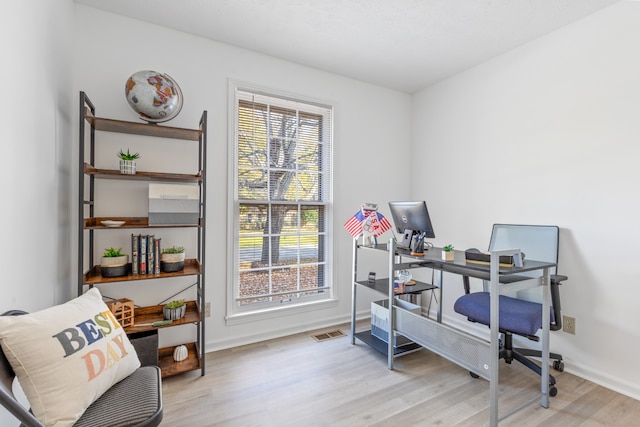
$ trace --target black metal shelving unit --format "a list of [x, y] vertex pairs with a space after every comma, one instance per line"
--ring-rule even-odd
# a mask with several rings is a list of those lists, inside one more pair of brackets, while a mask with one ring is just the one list
[[[177, 364], [173, 359], [173, 347], [158, 349], [158, 363], [164, 377], [199, 369], [205, 376], [205, 352], [204, 348], [205, 332], [204, 312], [205, 302], [205, 271], [206, 191], [207, 111], [203, 111], [197, 129], [189, 129], [96, 117], [96, 108], [85, 92], [80, 92], [79, 115], [78, 214], [78, 259], [77, 294], [81, 295], [91, 286], [119, 282], [147, 280], [160, 280], [172, 277], [191, 277], [195, 278], [196, 300], [188, 302], [185, 319], [155, 328], [151, 323], [163, 319], [162, 305], [136, 308], [133, 326], [124, 329], [129, 335], [159, 331], [164, 328], [193, 323], [197, 330], [195, 342], [186, 344], [188, 351], [188, 359]], [[109, 278], [101, 276], [94, 249], [95, 233], [112, 231], [122, 228], [156, 230], [166, 228], [193, 229], [197, 234], [197, 245], [196, 258], [185, 260], [185, 270], [179, 272], [141, 275], [128, 274], [127, 276]], [[127, 221], [122, 227], [115, 228], [103, 226], [100, 221], [106, 219], [95, 216], [95, 206], [99, 202], [95, 182], [102, 179], [175, 183], [196, 183], [199, 187], [199, 224], [190, 226], [174, 225], [152, 226], [146, 217], [110, 217], [107, 219]], [[180, 174], [163, 171], [140, 171], [133, 175], [123, 175], [117, 170], [96, 168], [96, 153], [97, 135], [100, 131], [143, 136], [153, 138], [168, 138], [182, 142], [194, 142], [198, 144], [198, 170], [191, 174]], [[142, 286], [144, 282], [134, 284]]]
[[390, 321], [387, 336], [394, 342], [391, 346], [385, 341], [374, 335], [370, 329], [356, 331], [356, 307], [358, 288], [367, 288], [376, 292], [389, 300], [389, 308], [391, 317], [391, 306], [393, 302], [393, 297], [412, 294], [417, 295], [438, 288], [432, 284], [416, 281], [410, 286], [405, 286], [402, 292], [393, 292], [393, 278], [396, 271], [407, 269], [421, 268], [419, 260], [407, 263], [397, 262], [393, 252], [390, 257], [395, 261], [389, 261], [386, 278], [379, 278], [372, 282], [357, 280], [358, 272], [358, 261], [363, 251], [385, 252], [389, 258], [389, 248], [382, 243], [372, 247], [361, 245], [356, 238], [353, 243], [353, 264], [352, 268], [353, 280], [352, 286], [351, 331], [351, 341], [354, 345], [356, 338], [389, 358], [389, 349], [392, 348], [393, 353], [392, 357], [400, 356], [418, 350], [421, 346], [400, 334], [394, 332]]

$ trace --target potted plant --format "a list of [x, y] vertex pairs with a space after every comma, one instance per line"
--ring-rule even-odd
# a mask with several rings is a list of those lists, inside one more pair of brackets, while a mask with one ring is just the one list
[[119, 165], [121, 174], [127, 174], [134, 175], [136, 172], [136, 159], [140, 158], [140, 153], [130, 153], [128, 148], [126, 153], [121, 149], [117, 155], [120, 159]]
[[163, 315], [166, 320], [176, 320], [180, 319], [185, 316], [186, 310], [186, 303], [184, 299], [179, 300], [173, 300], [166, 304], [163, 308]]
[[128, 255], [122, 253], [122, 248], [115, 249], [111, 247], [104, 250], [101, 262], [100, 270], [103, 277], [116, 277], [128, 275]]
[[161, 271], [166, 273], [180, 271], [184, 269], [185, 261], [185, 251], [184, 247], [178, 246], [173, 246], [168, 248], [162, 249], [161, 258]]
[[442, 259], [446, 261], [453, 261], [454, 259], [454, 254], [453, 250], [454, 248], [451, 244], [444, 246], [442, 249]]

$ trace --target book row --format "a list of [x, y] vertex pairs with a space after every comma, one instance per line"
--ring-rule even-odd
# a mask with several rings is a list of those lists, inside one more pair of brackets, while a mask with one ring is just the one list
[[131, 270], [133, 275], [159, 274], [161, 270], [160, 265], [161, 243], [161, 239], [157, 238], [153, 235], [139, 235], [131, 234], [131, 252], [132, 256], [131, 263]]

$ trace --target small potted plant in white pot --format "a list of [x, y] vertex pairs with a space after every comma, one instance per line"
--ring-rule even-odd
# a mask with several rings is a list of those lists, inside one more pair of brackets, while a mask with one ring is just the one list
[[180, 271], [184, 269], [185, 261], [185, 251], [184, 247], [178, 246], [173, 246], [163, 249], [162, 248], [161, 259], [161, 271], [166, 273]]
[[100, 269], [102, 277], [118, 277], [128, 275], [128, 254], [123, 254], [121, 248], [115, 249], [117, 248], [110, 247], [105, 250], [102, 257]]
[[455, 257], [453, 251], [454, 247], [450, 244], [445, 246], [442, 249], [442, 259], [446, 261], [453, 261]]
[[121, 149], [117, 155], [120, 159], [119, 166], [121, 174], [125, 174], [136, 175], [136, 160], [141, 157], [139, 153], [130, 153], [128, 148], [126, 153]]
[[185, 316], [186, 310], [186, 303], [184, 299], [174, 300], [166, 304], [163, 308], [163, 315], [166, 320], [176, 320], [180, 319]]

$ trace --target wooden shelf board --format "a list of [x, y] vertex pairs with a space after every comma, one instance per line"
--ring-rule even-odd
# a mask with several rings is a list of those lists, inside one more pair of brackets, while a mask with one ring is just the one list
[[158, 358], [158, 364], [161, 369], [163, 378], [168, 377], [190, 371], [196, 370], [201, 368], [201, 361], [199, 355], [198, 349], [195, 342], [183, 344], [188, 348], [188, 356], [186, 360], [178, 362], [174, 361], [173, 356], [173, 352], [176, 346], [163, 348], [159, 349]]
[[157, 181], [186, 182], [200, 182], [203, 180], [203, 176], [202, 172], [195, 174], [164, 173], [144, 171], [137, 171], [135, 175], [121, 174], [119, 170], [103, 169], [99, 169], [85, 162], [84, 167], [85, 174], [105, 179], [132, 180]]
[[[404, 285], [404, 292], [395, 292], [394, 295], [411, 294], [418, 294], [428, 290], [437, 289], [437, 286], [430, 284], [422, 282], [416, 281], [415, 285]], [[376, 279], [374, 284], [370, 285], [367, 281], [357, 281], [356, 284], [375, 290], [385, 295], [388, 295], [389, 282], [388, 278], [383, 278], [379, 279]]]
[[[149, 225], [148, 217], [92, 217], [90, 218], [85, 218], [85, 229], [99, 229], [114, 230], [124, 228], [132, 229], [133, 228], [188, 228], [199, 227], [202, 225]], [[106, 220], [119, 221], [125, 221], [124, 225], [117, 227], [107, 227], [101, 224], [101, 222]], [[200, 224], [202, 224], [202, 219], [200, 219]]]
[[201, 321], [201, 313], [197, 306], [196, 301], [187, 301], [187, 309], [185, 315], [182, 319], [174, 320], [171, 324], [160, 326], [152, 326], [153, 322], [164, 320], [163, 309], [163, 305], [159, 305], [134, 308], [134, 325], [130, 327], [125, 328], [125, 332], [129, 334], [164, 328], [172, 327], [181, 325], [197, 323]]
[[95, 117], [86, 106], [84, 114], [86, 120], [95, 127], [96, 130], [121, 133], [158, 137], [170, 138], [197, 141], [201, 138], [202, 131], [198, 129], [191, 129], [172, 127], [158, 124], [142, 123], [118, 120]]
[[[106, 278], [101, 275], [99, 265], [93, 266], [84, 276], [84, 285], [89, 285], [105, 283], [110, 283], [152, 279], [172, 277], [179, 277], [197, 275], [201, 274], [201, 267], [199, 261], [196, 259], [186, 259], [184, 270], [175, 272], [166, 273], [139, 275], [128, 274], [127, 276], [113, 277]], [[129, 271], [131, 270], [129, 266]]]
[[[369, 329], [365, 331], [359, 332], [355, 335], [358, 339], [372, 348], [386, 356], [388, 353], [388, 343], [373, 335]], [[396, 347], [394, 347], [394, 355], [396, 356], [417, 350], [423, 347], [413, 342], [398, 333], [396, 339]]]

